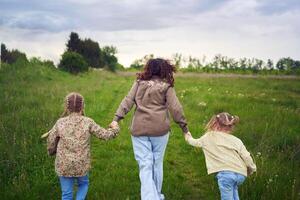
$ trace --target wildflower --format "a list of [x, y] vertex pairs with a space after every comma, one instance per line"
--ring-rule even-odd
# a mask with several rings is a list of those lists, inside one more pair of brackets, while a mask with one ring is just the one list
[[269, 178], [268, 183], [274, 182], [273, 181], [273, 179], [271, 178]]
[[206, 107], [207, 105], [208, 104], [204, 102], [200, 102], [199, 101], [198, 106]]
[[277, 100], [274, 98], [272, 98], [272, 101], [275, 102]]
[[261, 156], [261, 152], [257, 152], [256, 156], [259, 157]]

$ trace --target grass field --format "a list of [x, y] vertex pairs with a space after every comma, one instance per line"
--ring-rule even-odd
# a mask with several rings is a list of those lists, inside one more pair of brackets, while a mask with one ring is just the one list
[[[43, 66], [35, 65], [27, 66], [21, 63], [12, 66], [3, 66], [0, 72], [0, 199], [60, 199], [59, 183], [54, 171], [54, 158], [47, 156], [45, 142], [39, 139], [40, 135], [50, 129], [63, 111], [63, 100], [66, 94], [72, 91], [79, 91], [86, 99], [86, 115], [92, 118], [101, 125], [105, 127], [110, 123], [120, 102], [130, 88], [134, 78], [129, 76], [119, 76], [103, 71], [93, 71], [77, 76], [73, 76], [63, 72]], [[212, 78], [208, 76], [203, 78], [195, 77], [180, 77], [176, 79], [175, 88], [184, 108], [189, 124], [190, 130], [195, 137], [199, 137], [203, 132], [204, 125], [214, 113], [225, 111], [240, 116], [241, 122], [237, 127], [235, 133], [244, 143], [253, 156], [257, 164], [258, 170], [257, 174], [247, 179], [245, 183], [240, 187], [240, 199], [257, 200], [261, 199], [270, 200], [279, 200], [300, 199], [300, 79], [293, 80], [260, 78]], [[87, 199], [139, 199], [139, 187], [138, 168], [133, 156], [129, 128], [132, 112], [121, 123], [121, 133], [119, 138], [106, 142], [92, 138], [92, 169], [90, 173], [90, 186]], [[163, 191], [167, 199], [173, 200], [214, 199], [219, 199], [219, 193], [214, 176], [207, 176], [202, 150], [186, 145], [179, 128], [176, 124], [172, 124], [172, 131], [164, 160], [164, 178]]]

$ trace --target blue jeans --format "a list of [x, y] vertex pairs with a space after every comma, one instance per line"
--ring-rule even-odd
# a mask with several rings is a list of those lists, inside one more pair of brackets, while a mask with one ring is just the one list
[[138, 137], [132, 136], [132, 141], [135, 159], [137, 160], [139, 167], [139, 174], [141, 185], [141, 200], [163, 200], [165, 196], [161, 193], [163, 178], [163, 161], [165, 150], [168, 142], [169, 134], [168, 132], [166, 135], [156, 137], [140, 136]]
[[73, 191], [74, 181], [77, 180], [78, 188], [76, 196], [76, 200], [84, 200], [87, 194], [89, 182], [88, 175], [80, 177], [69, 177], [59, 176], [61, 186], [62, 194], [62, 200], [72, 200], [73, 198]]
[[219, 188], [221, 195], [221, 200], [239, 200], [238, 190], [238, 186], [242, 184], [244, 181], [246, 177], [244, 175], [230, 171], [220, 171], [216, 176], [218, 183]]

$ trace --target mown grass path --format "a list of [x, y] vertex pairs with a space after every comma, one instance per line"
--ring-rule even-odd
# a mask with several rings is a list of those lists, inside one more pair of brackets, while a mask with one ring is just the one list
[[[78, 91], [85, 97], [86, 105], [86, 114], [104, 127], [110, 123], [119, 104], [130, 88], [135, 76], [121, 76], [102, 71], [93, 71], [77, 76], [73, 76], [55, 69], [50, 69], [44, 66], [33, 65], [29, 66], [19, 64], [15, 66], [7, 66], [0, 70], [0, 191], [1, 199], [58, 199], [60, 195], [59, 183], [54, 171], [54, 159], [47, 156], [45, 142], [38, 138], [41, 134], [50, 129], [63, 111], [63, 100], [66, 94], [72, 91]], [[191, 132], [196, 138], [203, 134], [203, 129], [212, 114], [222, 111], [227, 111], [240, 116], [241, 122], [236, 129], [235, 133], [245, 144], [255, 158], [258, 168], [258, 173], [248, 179], [240, 188], [241, 199], [257, 200], [262, 199], [300, 199], [300, 151], [300, 83], [298, 79], [250, 78], [235, 77], [189, 76], [184, 77], [178, 76], [176, 80], [175, 88], [184, 108]], [[132, 115], [132, 111], [121, 123], [121, 132], [119, 138], [106, 142], [92, 138], [92, 169], [90, 173], [90, 184], [88, 199], [139, 199], [139, 188], [138, 167], [133, 155], [129, 128]], [[167, 199], [218, 199], [219, 195], [217, 186], [213, 176], [207, 176], [202, 150], [187, 146], [177, 125], [172, 123], [172, 131], [164, 160], [164, 180], [163, 191]]]

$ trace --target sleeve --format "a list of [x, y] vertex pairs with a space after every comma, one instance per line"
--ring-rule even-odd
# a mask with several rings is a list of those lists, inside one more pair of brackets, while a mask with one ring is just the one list
[[197, 139], [195, 139], [191, 136], [187, 134], [186, 134], [185, 138], [188, 144], [189, 144], [195, 147], [199, 147], [201, 148], [203, 146], [202, 141], [202, 137], [201, 137]]
[[49, 155], [54, 155], [56, 154], [57, 146], [59, 139], [59, 137], [57, 127], [57, 121], [56, 123], [53, 127], [47, 134], [48, 134], [47, 143], [47, 150]]
[[243, 143], [242, 142], [239, 153], [241, 157], [244, 161], [247, 167], [248, 175], [250, 175], [254, 173], [257, 169], [255, 163], [254, 163], [252, 158], [250, 154], [247, 150]]
[[183, 133], [187, 133], [189, 131], [187, 125], [182, 106], [179, 101], [176, 95], [175, 89], [173, 87], [169, 87], [166, 94], [166, 100], [168, 109], [172, 116], [174, 121], [180, 126], [183, 132]]
[[118, 126], [116, 129], [110, 128], [106, 129], [101, 127], [96, 123], [92, 120], [91, 119], [91, 123], [89, 129], [91, 134], [92, 134], [98, 138], [100, 139], [107, 140], [115, 138], [118, 134], [120, 130]]
[[135, 82], [127, 95], [122, 101], [119, 106], [115, 114], [114, 121], [118, 121], [117, 122], [124, 118], [124, 117], [132, 108], [135, 102], [136, 101], [134, 101], [138, 85], [138, 81], [135, 81]]

